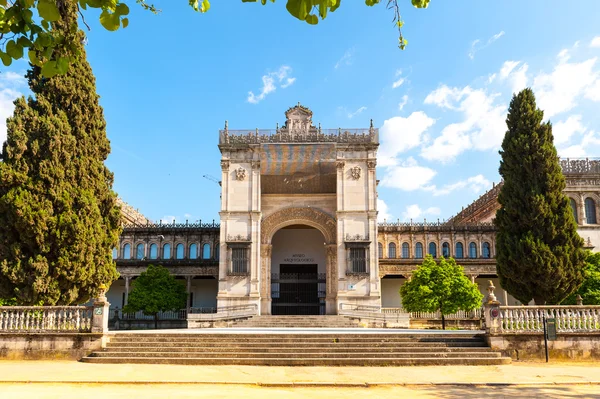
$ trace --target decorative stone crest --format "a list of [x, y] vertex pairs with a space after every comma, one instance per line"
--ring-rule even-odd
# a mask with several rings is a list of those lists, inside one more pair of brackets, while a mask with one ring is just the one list
[[350, 169], [352, 179], [355, 180], [361, 179], [360, 178], [362, 169], [358, 166], [356, 166]]
[[227, 160], [222, 160], [221, 163], [221, 167], [223, 171], [228, 171], [230, 166], [230, 162]]
[[343, 169], [345, 165], [345, 162], [343, 161], [337, 161], [336, 164], [337, 169]]
[[241, 168], [236, 169], [236, 179], [240, 181], [241, 181], [245, 180], [246, 176], [246, 171], [243, 167], [239, 167]]
[[367, 160], [367, 165], [368, 169], [375, 169], [376, 167], [376, 163], [377, 165], [376, 161], [372, 160], [368, 161]]
[[251, 161], [251, 165], [252, 169], [260, 169], [261, 164], [260, 161]]

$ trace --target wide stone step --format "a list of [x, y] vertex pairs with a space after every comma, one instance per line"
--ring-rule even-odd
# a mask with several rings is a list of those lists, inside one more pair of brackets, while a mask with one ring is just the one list
[[[374, 352], [368, 351], [325, 353], [304, 353], [300, 351], [276, 353], [278, 357], [291, 358], [321, 358], [325, 359], [330, 358], [423, 358], [436, 357], [447, 358], [458, 357], [462, 358], [467, 357], [487, 358], [489, 357], [496, 358], [502, 356], [496, 352], [487, 352], [483, 353], [479, 352]], [[91, 356], [108, 358], [109, 357], [158, 357], [179, 358], [220, 358], [224, 357], [233, 358], [243, 358], [250, 359], [266, 357], [272, 357], [275, 355], [270, 353], [226, 352], [177, 352], [179, 353], [167, 352], [146, 351], [142, 352], [96, 352]]]
[[265, 353], [297, 352], [306, 353], [334, 353], [355, 351], [375, 353], [384, 353], [395, 352], [399, 353], [426, 352], [438, 352], [442, 353], [457, 352], [470, 352], [483, 353], [492, 352], [492, 348], [486, 347], [415, 347], [411, 346], [401, 347], [396, 346], [378, 347], [335, 346], [327, 347], [300, 347], [296, 346], [280, 347], [269, 347], [265, 346], [255, 347], [245, 347], [241, 346], [235, 347], [196, 346], [192, 347], [166, 347], [154, 346], [150, 347], [130, 346], [118, 346], [116, 347], [108, 347], [102, 350], [102, 352], [140, 352], [144, 351], [165, 352], [188, 352], [192, 350], [196, 352], [232, 352]]
[[449, 358], [435, 357], [405, 358], [375, 358], [371, 357], [365, 358], [297, 358], [273, 357], [237, 358], [229, 357], [198, 357], [194, 358], [162, 357], [95, 357], [91, 356], [81, 359], [83, 362], [113, 364], [125, 363], [136, 364], [170, 364], [193, 365], [250, 365], [273, 366], [394, 366], [427, 365], [469, 365], [473, 366], [484, 365], [495, 365], [510, 364], [511, 359], [504, 357], [453, 357]]
[[284, 336], [270, 335], [240, 335], [232, 336], [230, 335], [214, 336], [192, 335], [183, 334], [173, 337], [166, 337], [146, 335], [132, 336], [128, 334], [121, 334], [123, 335], [109, 337], [110, 342], [129, 342], [133, 341], [140, 342], [231, 342], [267, 342], [271, 343], [292, 342], [362, 342], [366, 343], [375, 342], [484, 342], [483, 337], [463, 337], [459, 336], [451, 337], [438, 336], [418, 337], [408, 337], [400, 335], [392, 336], [366, 335], [353, 336], [345, 335], [296, 335], [292, 334]]

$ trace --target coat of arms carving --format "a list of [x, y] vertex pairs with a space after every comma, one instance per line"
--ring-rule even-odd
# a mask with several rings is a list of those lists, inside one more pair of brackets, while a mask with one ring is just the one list
[[236, 169], [236, 179], [240, 181], [241, 181], [245, 180], [246, 176], [246, 171], [244, 168], [240, 167], [241, 168]]
[[361, 169], [358, 165], [350, 169], [352, 179], [357, 180], [360, 178], [361, 174]]

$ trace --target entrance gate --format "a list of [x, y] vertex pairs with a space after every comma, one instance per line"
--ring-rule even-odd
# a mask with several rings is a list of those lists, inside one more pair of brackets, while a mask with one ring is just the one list
[[280, 274], [272, 274], [271, 282], [272, 310], [271, 314], [276, 315], [325, 315], [325, 274], [319, 274], [317, 270], [317, 265], [305, 265], [283, 264], [280, 267]]

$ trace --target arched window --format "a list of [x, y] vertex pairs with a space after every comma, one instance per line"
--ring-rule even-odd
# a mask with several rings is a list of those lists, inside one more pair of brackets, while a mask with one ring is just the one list
[[157, 259], [158, 255], [158, 249], [157, 244], [151, 244], [150, 247], [150, 259]]
[[378, 258], [381, 259], [383, 258], [383, 247], [382, 243], [378, 243]]
[[211, 253], [210, 254], [211, 250], [210, 244], [206, 243], [204, 245], [203, 243], [202, 255], [202, 259], [210, 259]]
[[125, 244], [123, 248], [123, 258], [126, 259], [131, 259], [131, 245], [129, 244]]
[[118, 255], [118, 251], [117, 248], [113, 248], [112, 253], [112, 257], [113, 259], [117, 259]]
[[469, 245], [469, 257], [472, 258], [477, 258], [477, 247], [475, 243], [473, 242], [472, 241]]
[[595, 224], [597, 223], [596, 214], [596, 206], [595, 201], [591, 198], [587, 198], [586, 197], [585, 202], [586, 224]]
[[198, 255], [197, 244], [194, 243], [190, 245], [189, 250], [189, 259], [197, 259]]
[[138, 244], [136, 248], [136, 259], [143, 259], [145, 256], [144, 252], [145, 252], [144, 244]]
[[491, 248], [489, 243], [488, 242], [484, 242], [482, 248], [482, 257], [485, 258], [491, 258]]
[[405, 242], [405, 243], [402, 244], [402, 258], [409, 258], [409, 244]]
[[163, 245], [163, 254], [162, 258], [165, 259], [170, 259], [171, 257], [171, 245], [167, 243]]
[[450, 250], [449, 243], [445, 242], [442, 245], [442, 255], [445, 259], [446, 258], [450, 257]]
[[176, 259], [184, 259], [184, 245], [180, 243], [181, 244], [177, 244], [176, 249]]
[[455, 257], [458, 258], [463, 258], [464, 256], [464, 254], [463, 249], [464, 251], [463, 245], [461, 242], [457, 242], [455, 248]]
[[215, 260], [219, 260], [219, 253], [220, 253], [219, 251], [220, 247], [219, 249], [219, 245], [218, 242], [215, 246], [215, 252], [214, 250], [215, 256]]
[[577, 205], [574, 199], [571, 198], [570, 200], [570, 204], [575, 221], [577, 224], [579, 223], [577, 211]]
[[428, 249], [430, 250], [427, 252], [435, 258], [437, 257], [437, 251], [436, 244], [433, 242], [432, 241], [429, 245]]
[[396, 244], [394, 243], [390, 243], [388, 246], [388, 258], [396, 258]]
[[422, 243], [418, 243], [416, 244], [415, 257], [418, 258], [423, 258], [423, 245]]

